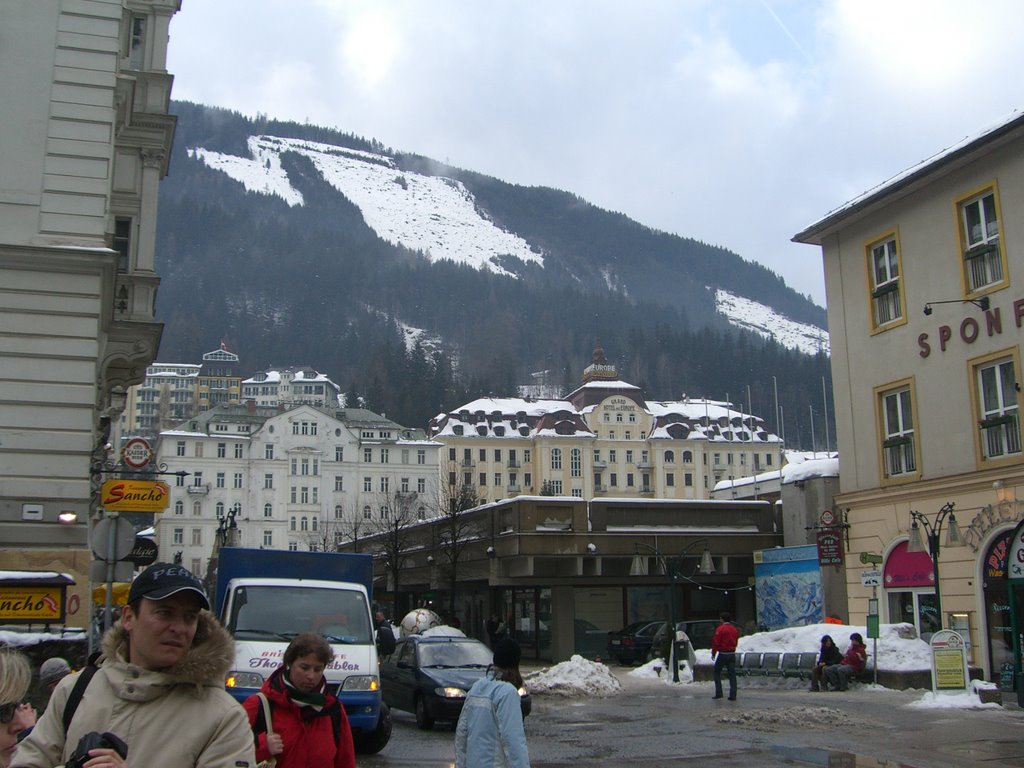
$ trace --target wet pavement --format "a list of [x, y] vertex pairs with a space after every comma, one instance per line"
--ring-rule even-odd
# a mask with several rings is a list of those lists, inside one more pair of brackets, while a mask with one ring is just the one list
[[[624, 690], [610, 698], [562, 698], [534, 695], [534, 709], [526, 724], [533, 768], [572, 766], [624, 766], [635, 763], [644, 768], [699, 765], [703, 768], [767, 766], [822, 766], [834, 768], [911, 766], [915, 768], [965, 768], [977, 766], [1024, 766], [1024, 713], [1009, 694], [1003, 707], [922, 709], [910, 706], [923, 698], [925, 691], [895, 691], [872, 686], [852, 686], [848, 692], [812, 693], [796, 681], [741, 679], [738, 701], [712, 700], [713, 687], [708, 683], [670, 686], [661, 681], [630, 677], [628, 667], [612, 667]], [[359, 756], [359, 766], [448, 766], [453, 764], [454, 726], [441, 723], [429, 732], [416, 730], [413, 716], [396, 712], [393, 740], [378, 756]]]

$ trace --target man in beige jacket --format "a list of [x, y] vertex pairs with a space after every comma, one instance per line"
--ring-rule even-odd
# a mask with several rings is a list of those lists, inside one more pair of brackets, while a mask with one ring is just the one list
[[209, 610], [209, 603], [200, 581], [182, 566], [157, 562], [138, 576], [132, 585], [121, 620], [104, 635], [97, 671], [88, 683], [66, 731], [63, 722], [66, 705], [82, 672], [65, 677], [58, 685], [43, 717], [15, 752], [11, 768], [53, 768], [66, 764], [85, 734], [111, 732], [127, 745], [126, 758], [107, 746], [89, 751], [90, 765], [120, 768], [251, 768], [255, 765], [253, 736], [243, 708], [224, 689], [224, 679], [234, 660], [234, 643]]

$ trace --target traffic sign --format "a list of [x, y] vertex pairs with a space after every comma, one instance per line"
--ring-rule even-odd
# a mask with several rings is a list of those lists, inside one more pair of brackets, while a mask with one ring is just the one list
[[158, 554], [158, 546], [152, 539], [139, 536], [135, 538], [134, 546], [125, 559], [137, 566], [145, 566], [156, 562]]
[[126, 518], [105, 518], [96, 523], [92, 530], [91, 548], [96, 557], [104, 561], [118, 561], [127, 557], [134, 547], [136, 537], [134, 527]]
[[133, 469], [141, 469], [150, 463], [154, 454], [151, 446], [148, 441], [140, 437], [132, 437], [125, 442], [121, 450], [122, 462]]
[[865, 570], [861, 572], [861, 582], [864, 587], [877, 587], [882, 585], [882, 572], [879, 570]]

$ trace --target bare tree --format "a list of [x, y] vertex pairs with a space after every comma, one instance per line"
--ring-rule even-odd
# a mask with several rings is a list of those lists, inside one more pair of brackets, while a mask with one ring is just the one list
[[340, 519], [321, 518], [314, 529], [306, 532], [303, 538], [309, 551], [334, 552], [338, 550], [338, 545], [347, 540], [346, 535], [349, 528], [348, 520]]
[[379, 552], [385, 559], [386, 568], [391, 578], [393, 603], [396, 613], [400, 608], [399, 598], [401, 573], [407, 564], [407, 552], [411, 543], [412, 535], [412, 527], [417, 521], [415, 494], [398, 491], [379, 494], [377, 516], [370, 521], [371, 532], [376, 540]]
[[463, 513], [479, 505], [479, 501], [475, 487], [467, 484], [456, 486], [443, 484], [441, 495], [441, 506], [439, 510], [439, 521], [436, 528], [442, 558], [440, 568], [448, 583], [449, 589], [449, 617], [455, 617], [459, 562], [468, 544], [480, 534], [479, 525]]

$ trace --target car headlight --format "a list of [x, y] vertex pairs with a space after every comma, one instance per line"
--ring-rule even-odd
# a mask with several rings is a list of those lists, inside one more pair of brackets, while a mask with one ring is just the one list
[[249, 671], [232, 670], [227, 674], [225, 682], [226, 688], [261, 688], [264, 682], [264, 677], [258, 673]]
[[359, 676], [351, 676], [345, 679], [342, 684], [340, 689], [348, 691], [376, 691], [380, 690], [379, 679], [376, 675], [363, 675]]
[[444, 698], [464, 698], [466, 694], [465, 690], [457, 687], [438, 687], [434, 689], [434, 693], [438, 696]]

